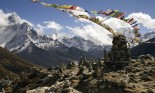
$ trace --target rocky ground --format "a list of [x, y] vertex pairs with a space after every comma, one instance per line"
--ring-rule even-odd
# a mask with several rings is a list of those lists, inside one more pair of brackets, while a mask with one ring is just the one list
[[20, 77], [15, 80], [11, 81], [8, 77], [0, 81], [0, 91], [3, 93], [7, 92], [8, 93], [61, 93], [155, 93], [155, 61], [153, 57], [149, 55], [142, 55], [136, 59], [132, 59], [129, 65], [124, 67], [120, 67], [110, 66], [105, 65], [103, 60], [99, 59], [98, 62], [93, 61], [88, 61], [85, 59], [81, 59], [81, 61], [77, 64], [73, 62], [72, 62], [67, 65], [62, 64], [59, 66], [55, 67], [51, 66], [50, 68], [46, 69], [41, 69], [33, 68], [28, 72], [22, 73]]

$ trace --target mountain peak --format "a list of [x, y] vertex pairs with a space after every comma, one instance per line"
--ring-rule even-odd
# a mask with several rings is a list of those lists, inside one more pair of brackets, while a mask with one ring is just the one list
[[16, 23], [20, 23], [21, 22], [21, 18], [14, 12], [12, 13], [8, 16], [8, 21], [12, 24]]
[[20, 29], [24, 30], [28, 30], [29, 32], [30, 28], [31, 28], [29, 24], [25, 22], [24, 21], [20, 27]]
[[150, 39], [155, 38], [155, 31], [151, 31], [145, 34], [141, 37], [141, 40], [145, 42], [146, 41]]
[[85, 41], [85, 39], [78, 36], [75, 36], [71, 39], [76, 39], [81, 41]]

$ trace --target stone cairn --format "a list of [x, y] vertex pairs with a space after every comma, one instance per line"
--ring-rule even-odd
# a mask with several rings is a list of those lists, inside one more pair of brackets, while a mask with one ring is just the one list
[[109, 65], [118, 66], [124, 66], [129, 64], [130, 62], [131, 56], [130, 55], [130, 51], [127, 45], [126, 37], [123, 35], [117, 35], [119, 36], [114, 36], [113, 40], [112, 44], [113, 42], [113, 45], [110, 52], [105, 54], [105, 64]]

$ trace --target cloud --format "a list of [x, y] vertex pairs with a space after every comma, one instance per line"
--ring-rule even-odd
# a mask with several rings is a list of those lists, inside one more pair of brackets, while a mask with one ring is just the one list
[[62, 41], [63, 38], [69, 38], [73, 37], [73, 36], [67, 33], [57, 32], [59, 33], [53, 33], [50, 37], [54, 39], [54, 40], [57, 39], [60, 41]]
[[88, 23], [92, 23], [92, 22], [86, 19], [82, 18], [78, 18], [77, 23], [78, 21], [81, 22]]
[[[84, 25], [76, 27], [66, 27], [70, 30], [73, 31], [74, 34], [84, 38], [92, 41], [102, 45], [103, 44], [111, 44], [111, 37], [110, 39], [109, 34], [111, 34], [111, 33], [107, 31], [107, 30], [100, 26], [95, 23], [92, 22], [86, 19], [80, 18], [81, 19], [76, 19], [75, 21], [76, 23], [80, 22], [81, 24], [85, 24]], [[95, 17], [98, 18], [102, 23], [107, 25], [116, 31], [123, 34], [124, 32], [124, 30], [129, 30], [124, 34], [129, 35], [130, 32], [128, 31], [131, 31], [133, 29], [130, 24], [127, 23], [119, 19], [113, 18], [109, 18], [98, 16]]]
[[0, 9], [0, 26], [7, 26], [9, 23], [8, 19], [7, 21], [8, 15], [3, 12], [4, 11]]
[[[24, 19], [22, 19], [14, 12], [10, 13], [6, 13], [2, 11], [4, 10], [0, 9], [0, 26], [8, 26], [12, 24], [17, 24], [18, 23], [22, 24], [24, 22], [28, 23], [30, 26], [34, 26], [33, 23], [30, 22]], [[10, 20], [7, 18], [12, 18]]]
[[62, 28], [64, 27], [59, 24], [53, 21], [44, 21], [43, 24], [38, 24], [34, 27], [38, 34], [41, 35], [46, 35], [46, 32], [47, 30], [51, 32], [51, 33], [47, 35], [55, 40], [56, 39], [57, 39], [61, 41], [63, 37], [68, 37], [72, 36], [67, 33], [60, 32], [61, 29], [62, 31]]
[[116, 33], [125, 35], [127, 41], [131, 42], [131, 41], [134, 36], [133, 27], [128, 23], [119, 19], [115, 18], [111, 18], [104, 21], [105, 25], [106, 24], [113, 29], [114, 29], [114, 30]]
[[[134, 13], [130, 14], [127, 18], [133, 18], [141, 24], [148, 29], [155, 29], [155, 19], [152, 19], [150, 15], [140, 12], [138, 13]], [[108, 25], [112, 28], [116, 30], [120, 29], [121, 28], [128, 28], [132, 29], [131, 25], [123, 21], [116, 18], [111, 18], [104, 21], [104, 23]]]
[[[131, 25], [119, 19], [115, 18], [110, 18], [98, 16], [95, 17], [98, 18], [102, 23], [107, 25], [116, 31], [122, 28], [127, 28], [132, 29]], [[92, 22], [86, 19], [80, 18], [73, 21], [77, 22], [76, 23], [80, 22], [84, 23], [88, 23], [91, 24], [95, 22]]]
[[152, 17], [148, 14], [144, 14], [146, 13], [138, 12], [140, 13], [133, 13], [128, 16], [128, 18], [133, 18], [137, 21], [139, 22], [137, 23], [140, 23], [145, 27], [149, 29], [155, 29], [155, 19], [151, 18]]
[[35, 31], [38, 31], [36, 32], [40, 35], [44, 35], [45, 29], [45, 27], [40, 24], [37, 24], [35, 28], [34, 27]]
[[46, 29], [52, 29], [58, 31], [62, 29], [63, 27], [59, 24], [53, 21], [45, 21], [42, 23], [46, 24]]
[[55, 32], [56, 33], [62, 29], [63, 27], [59, 24], [53, 21], [44, 21], [43, 24], [37, 24], [34, 28], [37, 32], [39, 35], [43, 35], [46, 34], [46, 31], [49, 30], [52, 32]]
[[90, 40], [97, 44], [101, 45], [105, 44], [103, 45], [111, 45], [112, 44], [112, 40], [108, 35], [112, 34], [111, 33], [105, 29], [101, 27], [94, 23], [90, 23], [92, 24], [85, 25], [81, 27], [72, 27], [66, 26], [66, 28], [70, 30], [77, 36], [79, 36], [87, 40]]
[[111, 18], [106, 20], [105, 19], [104, 23], [111, 27], [113, 29], [117, 31], [118, 30], [122, 28], [128, 28], [132, 29], [131, 25], [119, 19], [113, 18]]

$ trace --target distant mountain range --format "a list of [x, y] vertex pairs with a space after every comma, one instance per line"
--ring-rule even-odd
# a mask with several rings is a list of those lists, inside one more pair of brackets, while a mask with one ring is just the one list
[[18, 75], [22, 72], [29, 70], [33, 67], [39, 67], [23, 59], [21, 59], [21, 58], [17, 56], [12, 53], [11, 53], [6, 49], [0, 47], [0, 79], [5, 78], [7, 76], [8, 76], [15, 79], [17, 75]]
[[75, 60], [76, 61], [80, 60], [80, 56], [84, 56], [88, 58], [92, 58], [97, 57], [88, 52], [80, 49], [73, 46], [69, 46], [69, 47], [65, 45], [61, 42], [58, 40], [54, 40], [44, 35], [38, 35], [37, 33], [28, 23], [24, 22], [21, 23], [19, 20], [20, 20], [20, 17], [15, 13], [13, 13], [7, 17], [9, 18], [7, 19], [10, 25], [3, 27], [3, 29], [4, 30], [0, 31], [0, 45], [5, 48], [6, 48], [10, 51], [14, 52], [15, 53], [21, 57], [29, 61], [38, 65], [47, 66], [60, 64], [60, 63], [64, 62], [64, 63]]
[[70, 38], [63, 38], [62, 43], [63, 41], [63, 44], [69, 47], [75, 47], [82, 50], [94, 55], [94, 56], [100, 58], [98, 57], [103, 57], [104, 53], [104, 49], [105, 50], [109, 51], [111, 47], [110, 45], [98, 45], [93, 42], [89, 40], [86, 40], [83, 38], [75, 36], [76, 37]]

